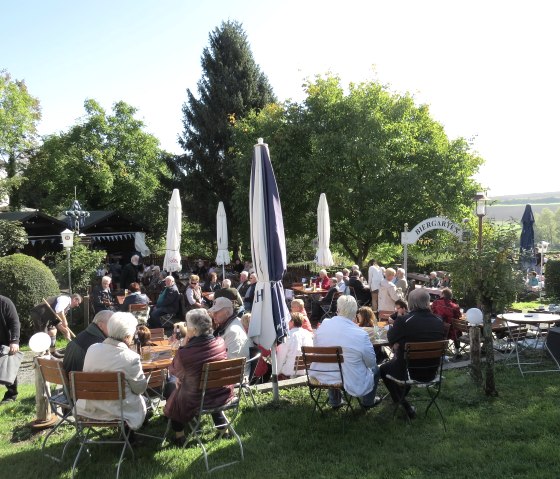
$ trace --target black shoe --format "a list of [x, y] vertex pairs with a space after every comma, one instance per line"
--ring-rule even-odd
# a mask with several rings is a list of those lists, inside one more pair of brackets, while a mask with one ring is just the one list
[[405, 406], [406, 413], [409, 419], [415, 419], [417, 416], [416, 410], [415, 406], [408, 404], [408, 406]]
[[366, 405], [362, 405], [363, 409], [368, 410], [373, 408], [377, 406], [382, 402], [382, 398], [378, 396], [376, 396], [374, 400], [373, 404], [365, 406]]
[[181, 448], [185, 446], [187, 440], [185, 435], [182, 436], [178, 437], [176, 437], [176, 436], [171, 439], [170, 440], [171, 445], [175, 447]]

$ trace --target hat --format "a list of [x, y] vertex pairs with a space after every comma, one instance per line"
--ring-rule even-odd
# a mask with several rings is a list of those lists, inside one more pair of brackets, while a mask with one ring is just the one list
[[233, 310], [233, 303], [228, 298], [222, 297], [218, 297], [220, 298], [215, 299], [213, 306], [207, 311], [212, 312], [216, 312], [226, 308], [232, 308]]

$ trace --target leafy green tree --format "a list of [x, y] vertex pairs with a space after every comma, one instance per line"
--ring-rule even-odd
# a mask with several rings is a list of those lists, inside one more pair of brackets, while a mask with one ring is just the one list
[[432, 119], [427, 105], [416, 105], [411, 95], [393, 93], [381, 84], [372, 81], [351, 85], [346, 93], [337, 77], [328, 75], [306, 84], [307, 97], [302, 104], [292, 103], [270, 106], [257, 113], [250, 114], [236, 125], [236, 167], [240, 181], [236, 186], [237, 222], [246, 222], [249, 176], [253, 143], [262, 136], [269, 145], [281, 196], [287, 236], [313, 232], [316, 227], [316, 208], [321, 191], [327, 193], [331, 222], [331, 241], [357, 264], [363, 265], [372, 251], [373, 246], [381, 243], [398, 244], [404, 223], [413, 225], [426, 218], [438, 215], [455, 219], [464, 217], [470, 209], [477, 186], [472, 177], [482, 160], [472, 152], [469, 143], [461, 138], [450, 141], [439, 123]]
[[[204, 49], [201, 59], [203, 75], [198, 84], [198, 98], [187, 89], [188, 100], [183, 107], [183, 122], [184, 130], [178, 142], [187, 153], [175, 159], [174, 170], [183, 198], [183, 208], [189, 219], [200, 224], [208, 241], [215, 233], [215, 216], [219, 201], [223, 201], [227, 215], [231, 218], [233, 190], [238, 182], [238, 175], [232, 160], [232, 124], [253, 110], [259, 110], [274, 99], [273, 92], [266, 77], [254, 60], [247, 37], [240, 23], [233, 21], [224, 22], [209, 35], [209, 46]], [[232, 247], [237, 250], [239, 225], [232, 222], [228, 225]]]
[[[37, 133], [36, 126], [41, 117], [39, 100], [29, 94], [25, 81], [12, 79], [10, 74], [1, 69], [0, 74], [0, 169], [4, 172], [7, 179], [3, 181], [3, 186], [11, 196], [13, 190], [18, 187], [20, 183], [15, 181], [17, 177], [21, 172], [31, 149], [36, 145]], [[10, 197], [10, 204], [14, 199]]]
[[[93, 250], [86, 247], [75, 237], [73, 246], [70, 251], [70, 263], [72, 287], [72, 293], [86, 294], [90, 286], [96, 277], [96, 270], [106, 257], [107, 253], [102, 250]], [[53, 268], [53, 273], [60, 285], [64, 288], [68, 288], [68, 264], [66, 250], [55, 254], [55, 264]]]
[[22, 189], [22, 196], [26, 204], [57, 215], [72, 203], [75, 185], [84, 208], [92, 210], [119, 210], [144, 221], [152, 226], [161, 227], [165, 224], [168, 192], [163, 191], [160, 184], [161, 178], [169, 174], [165, 162], [166, 153], [160, 150], [158, 140], [152, 135], [144, 131], [143, 122], [134, 118], [135, 108], [123, 102], [114, 104], [112, 114], [107, 114], [95, 100], [85, 100], [86, 115], [66, 132], [50, 136], [32, 158], [25, 172], [27, 180]]
[[535, 242], [544, 241], [550, 242], [552, 245], [556, 245], [560, 244], [560, 209], [554, 214], [549, 208], [544, 208], [540, 214], [535, 215]]
[[23, 247], [27, 244], [28, 240], [27, 234], [20, 222], [12, 221], [0, 220], [0, 256], [5, 256], [7, 253]]
[[468, 307], [480, 306], [484, 314], [484, 323], [483, 332], [486, 363], [486, 375], [484, 387], [486, 394], [492, 396], [497, 395], [494, 374], [494, 359], [491, 324], [491, 314], [501, 313], [514, 302], [519, 292], [523, 290], [524, 284], [524, 276], [520, 268], [517, 256], [519, 237], [518, 227], [514, 224], [506, 224], [501, 226], [491, 223], [486, 223], [483, 229], [482, 249], [479, 251], [477, 247], [476, 234], [471, 235], [471, 241], [463, 243], [455, 242], [452, 251], [454, 259], [449, 262], [448, 266], [453, 278], [453, 289], [454, 295], [461, 303]]

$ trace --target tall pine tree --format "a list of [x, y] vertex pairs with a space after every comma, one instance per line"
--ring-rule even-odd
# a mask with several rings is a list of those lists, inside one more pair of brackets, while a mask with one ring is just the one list
[[252, 110], [260, 110], [268, 103], [276, 101], [268, 80], [254, 60], [247, 37], [240, 23], [233, 21], [224, 22], [209, 35], [209, 46], [204, 49], [201, 59], [203, 74], [197, 85], [198, 98], [188, 89], [188, 100], [183, 106], [183, 120], [184, 130], [178, 141], [186, 153], [176, 158], [175, 171], [184, 198], [183, 207], [190, 220], [199, 223], [207, 233], [208, 239], [215, 238], [215, 217], [219, 201], [223, 201], [229, 220], [230, 243], [237, 248], [238, 228], [244, 226], [235, 224], [232, 213], [232, 195], [237, 174], [233, 162], [233, 124]]

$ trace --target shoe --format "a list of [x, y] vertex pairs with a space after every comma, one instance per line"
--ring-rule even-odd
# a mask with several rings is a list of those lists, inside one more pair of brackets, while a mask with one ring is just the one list
[[341, 408], [347, 404], [345, 400], [341, 400], [341, 402], [340, 403], [336, 405], [330, 404], [330, 405], [333, 410], [337, 410]]
[[415, 419], [417, 416], [416, 410], [415, 406], [409, 404], [408, 406], [405, 406], [406, 413], [409, 419]]
[[217, 433], [214, 439], [218, 439], [216, 440], [223, 439], [231, 439], [233, 436], [229, 429], [230, 428], [220, 428]]
[[178, 437], [176, 437], [176, 436], [171, 439], [170, 438], [170, 443], [175, 447], [181, 448], [185, 446], [187, 440], [185, 435], [182, 436]]
[[64, 354], [62, 354], [56, 350], [52, 351], [50, 351], [50, 355], [55, 358], [58, 359], [62, 359], [64, 358]]
[[377, 406], [382, 402], [382, 398], [378, 396], [376, 396], [374, 400], [373, 404], [365, 406], [366, 405], [362, 405], [362, 408], [366, 410], [372, 409], [373, 408]]

